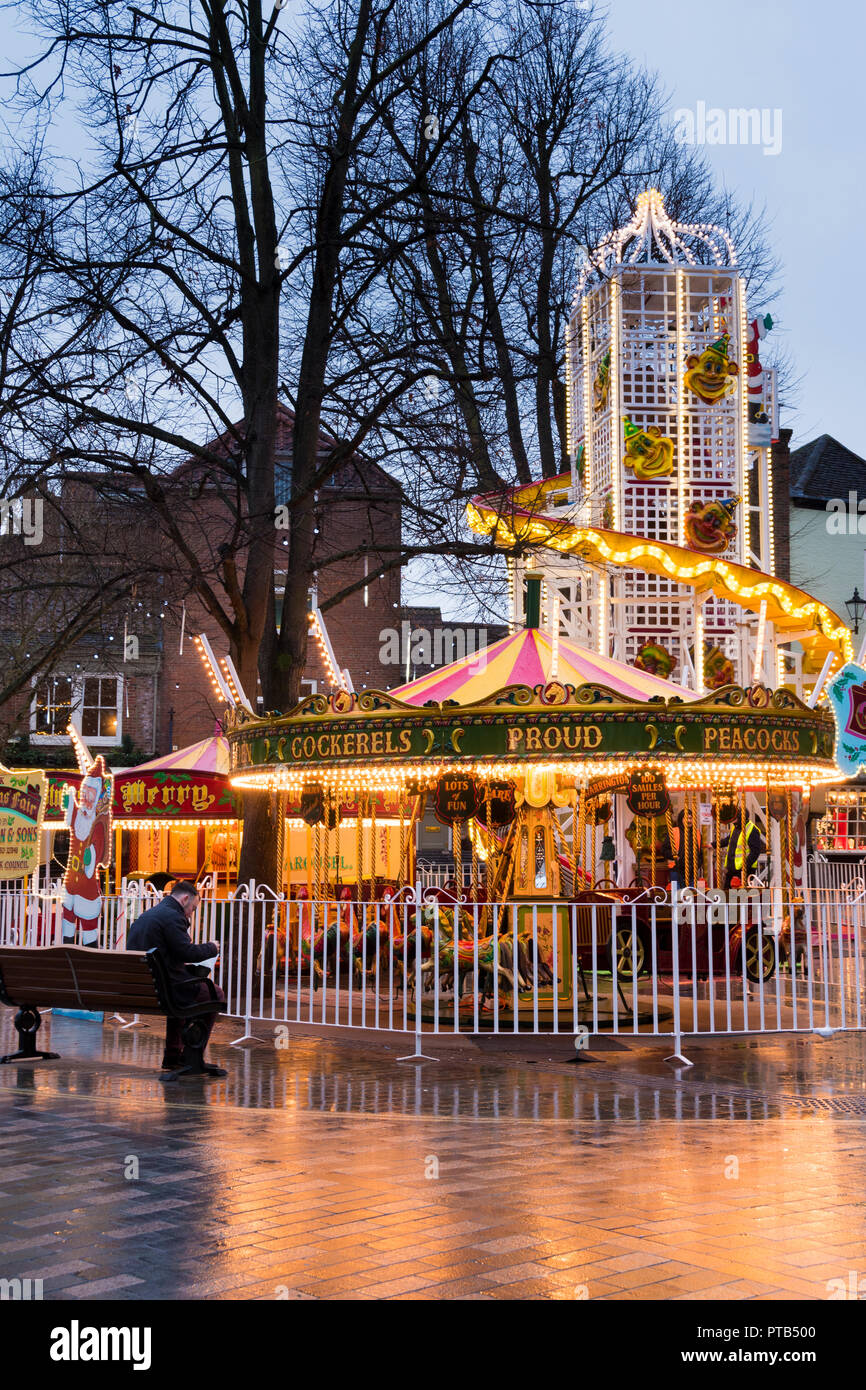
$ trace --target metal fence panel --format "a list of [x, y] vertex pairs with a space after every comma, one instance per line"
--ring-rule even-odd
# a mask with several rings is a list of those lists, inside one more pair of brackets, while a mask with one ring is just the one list
[[[545, 900], [499, 904], [454, 900], [432, 890], [404, 890], [394, 902], [293, 901], [265, 892], [203, 900], [190, 927], [195, 941], [216, 941], [219, 957], [214, 977], [226, 993], [229, 1015], [245, 1022], [245, 1036], [255, 1022], [362, 1028], [421, 1037], [439, 1034], [620, 1034], [673, 1037], [677, 1052], [681, 1036], [863, 1029], [864, 1021], [866, 895], [831, 884], [792, 900], [779, 890], [753, 888], [725, 894], [648, 890], [621, 895], [587, 894], [569, 902]], [[63, 942], [61, 896], [6, 889], [0, 893], [0, 944], [43, 946]], [[131, 921], [159, 897], [131, 886], [104, 901], [97, 945], [123, 950]]]

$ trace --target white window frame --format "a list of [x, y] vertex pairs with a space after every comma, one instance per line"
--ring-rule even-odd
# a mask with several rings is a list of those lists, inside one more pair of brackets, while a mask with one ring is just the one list
[[45, 734], [37, 731], [36, 695], [40, 684], [49, 679], [70, 681], [72, 688], [70, 718], [75, 727], [81, 732], [83, 720], [85, 680], [90, 679], [115, 680], [117, 689], [117, 728], [114, 734], [106, 736], [82, 735], [89, 746], [100, 748], [113, 747], [121, 743], [123, 731], [124, 679], [120, 674], [88, 671], [74, 672], [56, 671], [32, 681], [32, 695], [30, 715], [30, 737], [33, 742], [50, 746], [60, 746], [68, 743], [68, 736], [65, 731], [55, 734]]

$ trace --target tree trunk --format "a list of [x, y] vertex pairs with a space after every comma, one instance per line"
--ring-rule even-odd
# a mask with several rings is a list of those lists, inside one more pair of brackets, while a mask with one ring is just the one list
[[267, 791], [244, 791], [242, 798], [243, 820], [243, 836], [238, 871], [238, 884], [254, 881], [257, 886], [266, 885], [276, 893], [282, 891], [282, 866], [277, 862], [280, 839], [279, 815], [284, 798]]

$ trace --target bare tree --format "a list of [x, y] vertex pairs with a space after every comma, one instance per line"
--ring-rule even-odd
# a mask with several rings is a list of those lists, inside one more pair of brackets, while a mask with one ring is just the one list
[[[43, 187], [25, 219], [6, 218], [12, 252], [22, 259], [37, 248], [31, 271], [51, 328], [35, 345], [21, 421], [42, 415], [40, 447], [31, 450], [29, 468], [51, 489], [79, 470], [108, 497], [128, 496], [173, 555], [179, 590], [193, 592], [222, 631], [248, 693], [261, 686], [266, 706], [285, 709], [297, 700], [306, 659], [308, 591], [317, 566], [317, 494], [363, 449], [399, 479], [406, 518], [404, 539], [376, 560], [381, 573], [419, 558], [490, 562], [492, 551], [458, 531], [471, 493], [558, 472], [566, 463], [563, 339], [576, 250], [650, 174], [698, 214], [713, 192], [700, 163], [657, 134], [663, 103], [656, 83], [606, 51], [600, 19], [568, 0], [317, 0], [298, 24], [256, 0], [145, 0], [129, 7], [104, 0], [30, 0], [43, 51], [15, 75], [18, 102], [37, 125]], [[274, 883], [276, 842], [269, 798], [248, 797], [240, 875]], [[279, 547], [274, 525], [276, 408], [280, 394], [294, 411], [287, 547]], [[77, 161], [47, 157], [47, 132], [72, 109], [91, 135], [93, 151]], [[201, 514], [177, 488], [179, 476], [219, 501], [219, 516]]]
[[[308, 591], [314, 567], [316, 490], [362, 445], [370, 420], [322, 450], [322, 411], [333, 344], [382, 265], [370, 229], [411, 192], [412, 171], [395, 169], [378, 187], [366, 176], [390, 107], [405, 100], [417, 57], [480, 6], [475, 0], [419, 0], [418, 4], [348, 0], [314, 6], [304, 24], [290, 32], [277, 6], [265, 13], [259, 0], [228, 6], [224, 0], [200, 0], [190, 8], [165, 0], [128, 7], [93, 0], [40, 0], [30, 11], [46, 42], [40, 55], [16, 74], [18, 98], [47, 126], [76, 100], [97, 144], [92, 160], [56, 164], [43, 200], [50, 211], [51, 235], [39, 237], [41, 286], [70, 348], [62, 355], [43, 350], [34, 364], [35, 385], [62, 425], [63, 441], [52, 448], [54, 467], [83, 466], [115, 496], [124, 484], [158, 526], [199, 599], [223, 630], [243, 683], [252, 694], [260, 677], [266, 702], [284, 708], [297, 700], [306, 659]], [[276, 406], [280, 384], [281, 304], [292, 303], [300, 330], [290, 397], [295, 412], [287, 563], [279, 631], [274, 623]], [[189, 458], [226, 507], [216, 565], [205, 563], [189, 527], [179, 524], [173, 474]], [[275, 845], [266, 799], [250, 797], [246, 810], [241, 874], [273, 881]], [[25, 223], [14, 236], [21, 254], [38, 229]], [[482, 69], [468, 89], [473, 93], [487, 78]], [[374, 420], [388, 402], [373, 405]]]

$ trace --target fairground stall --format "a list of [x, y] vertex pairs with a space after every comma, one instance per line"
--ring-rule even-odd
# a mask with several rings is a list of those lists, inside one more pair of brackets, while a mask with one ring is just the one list
[[[229, 782], [229, 749], [225, 738], [217, 735], [132, 768], [118, 769], [113, 778], [112, 820], [114, 844], [105, 891], [120, 891], [122, 883], [162, 883], [176, 877], [208, 882], [212, 890], [227, 892], [235, 887], [241, 830], [240, 799]], [[62, 876], [66, 860], [63, 842], [57, 843], [57, 836], [66, 834], [63, 804], [64, 787], [80, 788], [83, 773], [58, 768], [48, 772], [48, 800], [42, 829], [46, 840], [44, 858], [49, 880]]]

